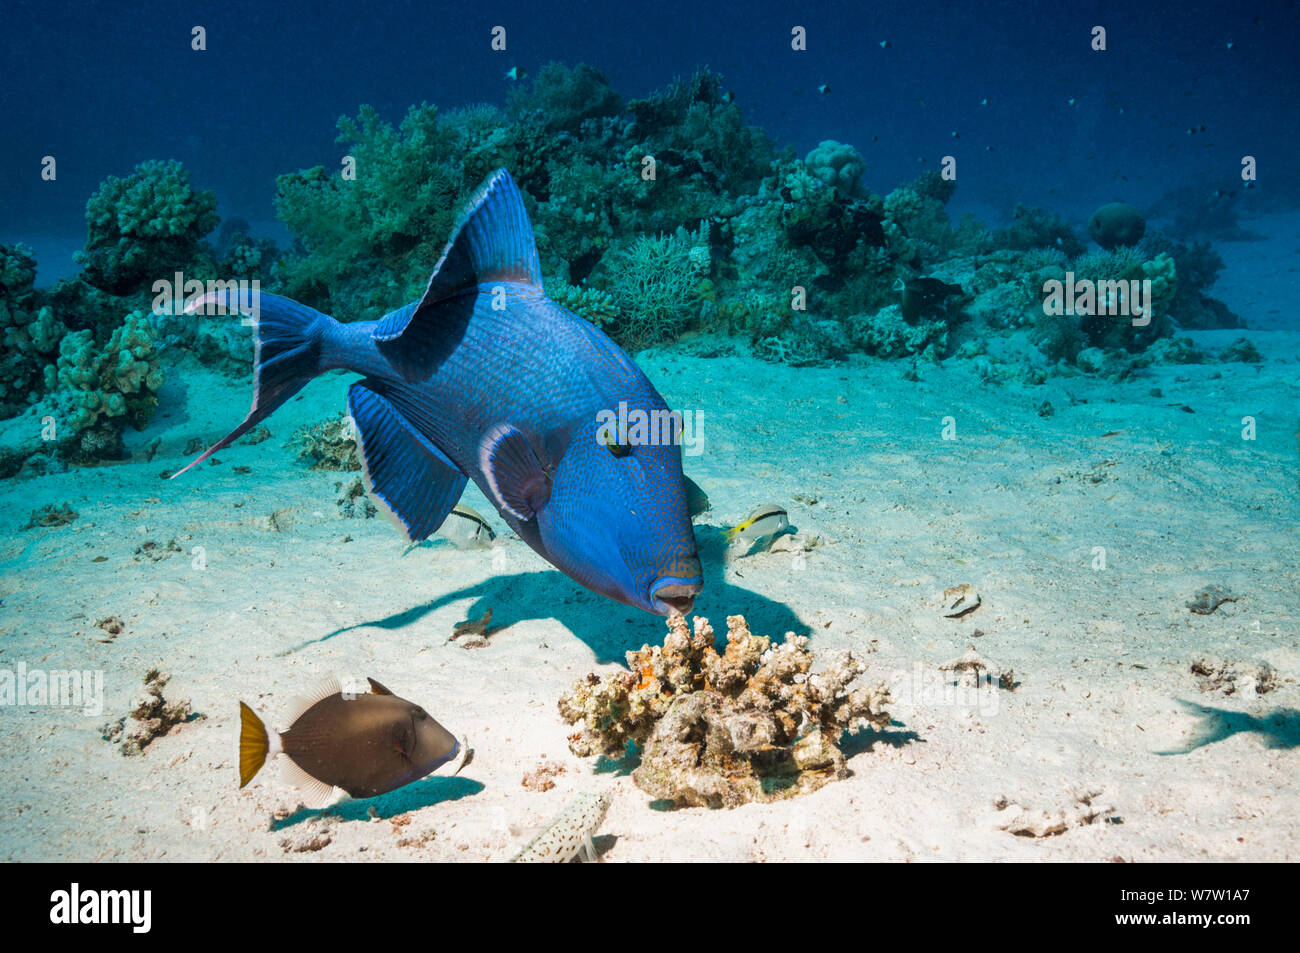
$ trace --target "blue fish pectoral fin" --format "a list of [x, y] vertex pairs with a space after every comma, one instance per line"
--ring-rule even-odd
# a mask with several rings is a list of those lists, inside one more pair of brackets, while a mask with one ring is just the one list
[[410, 541], [417, 542], [426, 539], [438, 529], [458, 501], [467, 483], [467, 478], [434, 444], [416, 430], [390, 402], [362, 381], [353, 384], [349, 390], [349, 412], [356, 425], [366, 484], [372, 495], [396, 520]]
[[495, 502], [499, 507], [522, 521], [532, 520], [550, 498], [552, 483], [551, 475], [524, 434], [511, 424], [499, 424], [489, 429], [480, 442], [479, 461]]
[[521, 193], [508, 173], [502, 168], [491, 175], [466, 204], [420, 301], [381, 318], [372, 335], [378, 349], [408, 381], [424, 380], [431, 372], [439, 351], [439, 344], [455, 326], [467, 321], [480, 285], [501, 282], [522, 282], [542, 289], [541, 267], [533, 233]]

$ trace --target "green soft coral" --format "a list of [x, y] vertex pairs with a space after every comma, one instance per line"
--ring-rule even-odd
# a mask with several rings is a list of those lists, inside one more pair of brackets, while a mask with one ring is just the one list
[[188, 170], [179, 162], [151, 160], [139, 164], [127, 178], [108, 177], [89, 200], [86, 209], [88, 233], [86, 248], [76, 255], [89, 283], [108, 293], [123, 295], [147, 289], [153, 280], [169, 276], [176, 270], [211, 272], [211, 263], [201, 254], [200, 241], [218, 225], [215, 193], [191, 188]]
[[453, 125], [442, 121], [433, 105], [412, 106], [398, 128], [382, 120], [372, 106], [362, 106], [356, 118], [340, 118], [338, 140], [355, 163], [355, 177], [343, 178], [343, 164], [328, 172], [323, 166], [279, 176], [277, 183], [276, 213], [301, 244], [302, 253], [281, 262], [276, 273], [284, 293], [347, 320], [377, 317], [399, 303], [418, 296], [448, 237], [457, 210], [467, 189], [456, 163], [461, 139]]

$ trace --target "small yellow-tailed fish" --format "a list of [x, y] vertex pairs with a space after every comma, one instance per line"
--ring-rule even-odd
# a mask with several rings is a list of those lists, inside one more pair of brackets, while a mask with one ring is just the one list
[[752, 545], [766, 538], [773, 537], [789, 528], [788, 512], [781, 506], [774, 504], [763, 504], [750, 513], [742, 522], [724, 532], [725, 538], [730, 542], [743, 542]]

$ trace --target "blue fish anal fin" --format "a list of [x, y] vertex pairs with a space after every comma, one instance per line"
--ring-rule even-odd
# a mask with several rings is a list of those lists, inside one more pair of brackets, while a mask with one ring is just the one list
[[[466, 205], [431, 276], [423, 297], [412, 307], [403, 308], [382, 319], [372, 335], [380, 350], [408, 380], [421, 379], [407, 372], [430, 374], [428, 351], [437, 349], [437, 341], [458, 340], [445, 326], [459, 317], [466, 320], [479, 286], [502, 282], [520, 282], [542, 289], [540, 262], [532, 229], [520, 191], [506, 170], [500, 168], [479, 188]], [[469, 302], [468, 308], [446, 308], [454, 298]]]
[[467, 479], [436, 446], [416, 430], [388, 400], [362, 381], [351, 385], [348, 398], [349, 412], [356, 426], [366, 485], [371, 494], [397, 522], [409, 540], [415, 542], [426, 539], [438, 529], [462, 495]]
[[485, 476], [497, 505], [520, 520], [532, 520], [549, 499], [552, 485], [551, 477], [528, 440], [520, 430], [509, 424], [499, 424], [487, 430], [480, 444], [479, 455], [480, 468]]

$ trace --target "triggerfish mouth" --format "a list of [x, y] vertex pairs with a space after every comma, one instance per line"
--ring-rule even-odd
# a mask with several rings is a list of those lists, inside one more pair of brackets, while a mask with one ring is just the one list
[[[703, 584], [682, 470], [680, 439], [638, 439], [608, 423], [612, 418], [678, 421], [673, 437], [680, 435], [680, 420], [630, 357], [603, 332], [549, 298], [543, 291], [538, 253], [521, 194], [506, 170], [497, 170], [467, 204], [421, 298], [375, 321], [344, 323], [288, 298], [260, 292], [252, 304], [256, 341], [254, 398], [245, 420], [175, 477], [242, 436], [323, 371], [340, 368], [363, 375], [348, 392], [348, 409], [356, 428], [367, 490], [413, 543], [436, 533], [472, 478], [514, 532], [547, 561], [590, 590], [657, 614], [688, 613]], [[216, 307], [238, 311], [239, 291], [211, 291], [187, 305], [187, 312]]]

